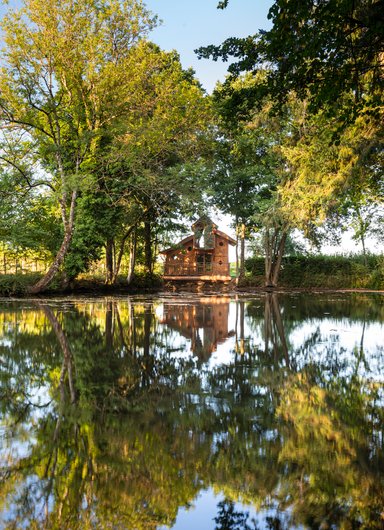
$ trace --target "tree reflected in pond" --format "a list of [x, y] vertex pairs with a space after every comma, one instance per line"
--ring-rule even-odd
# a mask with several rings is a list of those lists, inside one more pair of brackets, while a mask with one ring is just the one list
[[[180, 507], [191, 507], [200, 492], [210, 487], [224, 496], [211, 523], [212, 530], [253, 530], [257, 528], [382, 528], [384, 499], [383, 409], [383, 353], [380, 348], [364, 347], [371, 324], [381, 325], [382, 306], [367, 298], [364, 312], [361, 299], [315, 300], [301, 302], [269, 295], [261, 298], [236, 302], [226, 299], [186, 302], [175, 300], [125, 300], [90, 301], [3, 305], [0, 315], [1, 446], [0, 524], [5, 528], [121, 528], [154, 529], [175, 524]], [[337, 332], [331, 331], [333, 340], [326, 340], [327, 330], [323, 324], [332, 312], [332, 330], [347, 318], [358, 326], [359, 335], [350, 349], [336, 340]], [[196, 327], [203, 338], [204, 352], [196, 349]], [[228, 354], [224, 363], [217, 360], [225, 349]]]
[[249, 514], [248, 512], [243, 512], [236, 510], [236, 507], [233, 501], [227, 500], [223, 500], [218, 505], [218, 513], [214, 520], [216, 524], [215, 530], [257, 530], [257, 527], [255, 521], [250, 521]]

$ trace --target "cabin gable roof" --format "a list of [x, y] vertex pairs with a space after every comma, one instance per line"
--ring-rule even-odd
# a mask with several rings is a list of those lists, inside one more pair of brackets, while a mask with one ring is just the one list
[[[193, 242], [194, 236], [194, 234], [191, 234], [180, 241], [173, 247], [171, 247], [162, 251], [161, 250], [161, 254], [166, 254], [180, 250], [180, 247], [188, 243], [189, 242]], [[216, 235], [227, 240], [229, 244], [233, 245], [232, 246], [236, 245], [236, 240], [235, 240], [231, 237], [225, 233], [217, 229], [214, 229], [215, 236]], [[203, 250], [205, 249], [201, 249], [199, 250]]]
[[193, 223], [191, 227], [194, 232], [195, 230], [195, 228], [200, 225], [203, 226], [210, 225], [214, 229], [218, 228], [217, 227], [217, 226], [209, 217], [204, 215], [205, 216], [201, 216], [198, 220]]
[[221, 231], [216, 229], [215, 231], [216, 235], [217, 235], [223, 238], [228, 240], [229, 243], [233, 246], [237, 245], [236, 244], [236, 240], [231, 237], [225, 233]]
[[171, 247], [160, 252], [162, 254], [166, 254], [171, 252], [174, 251], [180, 250], [180, 246], [184, 245], [190, 241], [192, 242], [194, 237], [194, 235], [193, 234], [186, 237], [180, 241], [173, 247]]

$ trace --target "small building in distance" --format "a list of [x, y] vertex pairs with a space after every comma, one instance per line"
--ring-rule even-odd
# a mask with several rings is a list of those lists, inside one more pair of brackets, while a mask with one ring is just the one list
[[225, 233], [218, 230], [217, 225], [208, 217], [202, 217], [192, 225], [193, 234], [189, 235], [174, 246], [161, 252], [165, 255], [164, 274], [164, 280], [170, 280], [231, 281], [229, 266], [229, 245], [236, 245], [236, 241]]

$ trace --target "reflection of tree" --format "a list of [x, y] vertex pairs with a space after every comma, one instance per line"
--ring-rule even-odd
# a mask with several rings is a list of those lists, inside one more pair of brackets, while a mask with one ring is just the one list
[[288, 369], [290, 363], [287, 344], [284, 327], [282, 319], [280, 306], [277, 294], [267, 293], [265, 297], [265, 351], [268, 352], [270, 342], [272, 342], [272, 346], [273, 356], [276, 362], [282, 354], [283, 355]]
[[[237, 511], [233, 502], [231, 501], [225, 500], [218, 503], [218, 513], [214, 520], [216, 524], [215, 530], [258, 530], [255, 521], [249, 521], [249, 513]], [[252, 523], [251, 527], [248, 522]]]
[[59, 386], [62, 404], [64, 402], [65, 380], [67, 377], [70, 392], [71, 404], [75, 403], [76, 398], [73, 374], [73, 362], [71, 350], [66, 336], [58, 320], [50, 307], [46, 304], [38, 303], [38, 305], [44, 312], [54, 331], [60, 345], [61, 350], [63, 354], [63, 359], [59, 382]]
[[353, 527], [360, 520], [359, 528], [382, 528], [381, 515], [384, 502], [384, 480], [382, 472], [384, 466], [383, 447], [370, 448], [376, 437], [383, 439], [383, 409], [372, 409], [372, 405], [378, 398], [378, 386], [364, 383], [354, 377], [349, 381], [341, 378], [330, 382], [323, 381], [321, 386], [313, 384], [312, 375], [304, 373], [292, 376], [283, 388], [280, 404], [277, 410], [278, 415], [286, 421], [287, 437], [279, 457], [289, 468], [288, 476], [284, 483], [283, 496], [297, 501], [289, 504], [293, 507], [293, 517], [300, 523], [318, 527], [324, 526], [338, 526]]
[[[172, 525], [181, 506], [189, 506], [200, 490], [211, 486], [226, 495], [216, 517], [216, 529], [254, 530], [255, 525], [235, 503], [242, 500], [260, 510], [269, 509], [268, 528], [288, 528], [295, 524], [310, 527], [378, 528], [384, 497], [383, 414], [382, 386], [358, 377], [353, 365], [349, 376], [340, 374], [335, 344], [317, 361], [308, 354], [324, 338], [314, 332], [310, 341], [294, 350], [288, 336], [299, 320], [296, 309], [270, 297], [263, 309], [244, 301], [243, 321], [244, 353], [210, 370], [192, 358], [172, 355], [181, 350], [175, 341], [175, 330], [158, 322], [153, 304], [109, 301], [92, 307], [70, 304], [63, 312], [44, 302], [24, 316], [40, 329], [35, 336], [28, 327], [8, 323], [22, 320], [11, 315], [5, 326], [6, 338], [1, 348], [1, 381], [9, 395], [1, 401], [1, 422], [12, 426], [14, 446], [30, 439], [24, 453], [7, 452], [8, 461], [2, 460], [0, 506], [14, 502], [8, 527], [83, 528], [121, 528], [154, 529], [163, 524]], [[278, 359], [262, 346], [256, 350], [246, 332], [251, 325], [264, 326], [265, 309], [269, 310]], [[48, 388], [43, 400], [34, 399], [35, 389]], [[288, 362], [278, 327], [284, 325]], [[27, 411], [19, 404], [29, 399]], [[369, 355], [364, 356], [369, 369]], [[286, 510], [284, 521], [279, 515]]]

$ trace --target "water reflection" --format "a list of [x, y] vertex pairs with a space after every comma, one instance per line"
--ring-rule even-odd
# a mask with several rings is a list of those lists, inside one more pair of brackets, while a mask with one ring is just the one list
[[23, 302], [2, 304], [0, 311], [0, 422], [0, 526], [6, 528], [112, 528], [155, 529], [179, 525], [178, 514], [184, 511], [183, 529], [195, 528], [185, 509], [198, 502], [201, 492], [214, 491], [211, 515], [198, 525], [200, 530], [239, 530], [305, 528], [382, 528], [384, 519], [383, 396], [384, 358], [382, 339], [384, 308], [382, 299], [373, 296], [323, 297], [280, 297], [270, 295], [234, 301], [228, 298], [114, 299], [103, 301]]
[[160, 322], [166, 325], [169, 329], [174, 329], [184, 337], [191, 340], [191, 350], [198, 358], [200, 362], [205, 362], [209, 359], [212, 352], [216, 351], [218, 344], [224, 343], [226, 340], [235, 334], [233, 329], [229, 330], [229, 297], [210, 297], [198, 299], [188, 303], [168, 303], [164, 304], [164, 315]]

